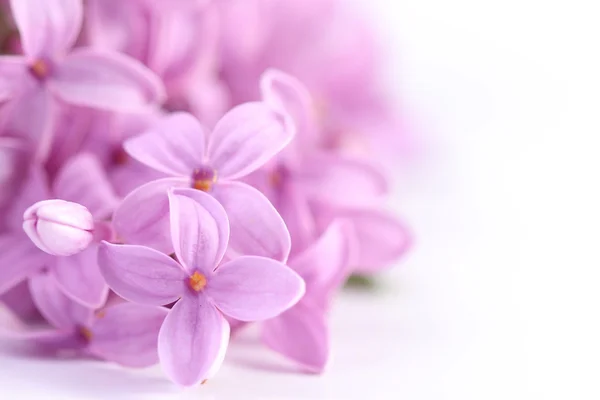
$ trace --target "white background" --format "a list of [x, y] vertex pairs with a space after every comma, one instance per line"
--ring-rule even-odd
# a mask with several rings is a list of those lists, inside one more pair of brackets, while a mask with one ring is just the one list
[[336, 358], [329, 372], [320, 378], [273, 371], [271, 357], [250, 369], [247, 360], [253, 359], [253, 347], [243, 343], [233, 345], [221, 373], [205, 386], [182, 391], [166, 381], [159, 370], [127, 371], [93, 362], [36, 360], [9, 352], [0, 356], [0, 399], [171, 399], [600, 399], [600, 330], [598, 322], [600, 259], [600, 205], [599, 186], [600, 26], [595, 1], [477, 0], [351, 0], [364, 3], [384, 34], [394, 66], [388, 72], [422, 141], [419, 157], [398, 173], [398, 195], [394, 203], [414, 228], [417, 246], [397, 269], [392, 272], [377, 294], [351, 293], [342, 297], [335, 311], [333, 325]]

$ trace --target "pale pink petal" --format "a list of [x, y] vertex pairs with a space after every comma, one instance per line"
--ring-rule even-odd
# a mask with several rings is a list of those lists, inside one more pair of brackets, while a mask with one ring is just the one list
[[7, 229], [18, 231], [22, 230], [24, 212], [33, 204], [40, 201], [46, 200], [50, 197], [50, 193], [46, 175], [44, 170], [41, 166], [33, 164], [24, 172], [25, 180], [17, 193], [13, 193], [12, 204], [7, 208], [5, 224]]
[[356, 258], [353, 264], [353, 271], [361, 273], [373, 273], [390, 266], [400, 258], [409, 248], [411, 244], [411, 235], [406, 226], [394, 215], [386, 211], [374, 209], [359, 209], [342, 212], [340, 216], [352, 222], [353, 230], [356, 235], [357, 251]]
[[246, 255], [264, 256], [285, 262], [290, 252], [291, 246], [290, 234], [285, 223], [277, 211], [265, 196], [253, 187], [241, 182], [219, 182], [213, 186], [212, 195], [220, 202], [227, 213], [231, 227], [231, 236], [229, 240], [229, 256]]
[[133, 59], [121, 54], [109, 52], [102, 52], [81, 48], [70, 53], [62, 63], [57, 64], [51, 80], [47, 83], [52, 91], [63, 100], [68, 103], [119, 112], [127, 112], [140, 111], [149, 106], [163, 103], [165, 95], [164, 88], [159, 78], [145, 66]]
[[50, 92], [36, 82], [30, 83], [23, 87], [17, 96], [0, 109], [0, 129], [4, 132], [13, 136], [21, 137], [27, 139], [34, 149], [34, 156], [39, 162], [44, 161], [48, 156], [52, 143], [58, 110], [56, 102]]
[[188, 113], [179, 112], [168, 115], [142, 135], [127, 140], [124, 144], [124, 148], [129, 155], [146, 165], [159, 171], [176, 176], [191, 176], [194, 170], [202, 166], [204, 161], [206, 134], [204, 129], [197, 119]]
[[0, 294], [5, 292], [39, 271], [44, 267], [52, 265], [52, 257], [38, 249], [29, 239], [25, 233], [20, 231], [5, 234], [0, 237]]
[[178, 299], [186, 289], [185, 282], [187, 275], [180, 265], [170, 257], [148, 247], [129, 245], [117, 245], [101, 242], [98, 254], [98, 263], [106, 281], [112, 290], [122, 297], [133, 302], [150, 305], [163, 305], [171, 303]]
[[369, 204], [383, 196], [388, 190], [388, 185], [385, 177], [373, 164], [363, 160], [338, 155], [326, 154], [317, 154], [313, 153], [303, 160], [302, 168], [296, 172], [297, 184], [301, 184], [304, 191], [312, 200], [328, 204], [341, 205]]
[[83, 18], [83, 2], [79, 0], [11, 0], [11, 7], [20, 35], [24, 51], [31, 59], [48, 58], [66, 53], [74, 43], [80, 31]]
[[313, 243], [318, 234], [317, 226], [308, 200], [302, 188], [289, 184], [282, 191], [277, 203], [277, 209], [284, 221], [290, 233], [292, 244], [292, 250], [294, 254], [297, 254], [305, 249]]
[[222, 265], [216, 270], [216, 274], [210, 279], [205, 290], [212, 302], [225, 314], [233, 318], [243, 321], [249, 321], [262, 320], [274, 317], [296, 304], [305, 292], [305, 284], [301, 277], [291, 269], [280, 262], [268, 258], [252, 256], [245, 256], [237, 258]]
[[190, 295], [182, 298], [170, 311], [160, 331], [158, 339], [158, 352], [161, 364], [168, 377], [179, 385], [190, 386], [212, 377], [217, 371], [222, 363], [228, 345], [230, 331], [228, 323], [218, 310], [208, 302], [204, 296]]
[[353, 242], [354, 236], [350, 233], [349, 221], [334, 221], [316, 242], [301, 253], [291, 259], [289, 265], [306, 281], [306, 297], [318, 297], [317, 301], [323, 296], [327, 296], [331, 291], [339, 287], [345, 280], [350, 272], [349, 268], [354, 254], [354, 247], [359, 244]]
[[208, 154], [210, 165], [218, 171], [219, 179], [234, 180], [245, 176], [262, 166], [289, 144], [293, 137], [293, 132], [286, 128], [281, 116], [265, 103], [259, 102], [241, 104], [227, 113], [217, 124], [209, 137]]
[[51, 274], [45, 273], [38, 273], [28, 281], [32, 297], [40, 312], [48, 322], [58, 329], [66, 329], [73, 328], [79, 325], [86, 325], [90, 323], [93, 314], [93, 310], [83, 306], [67, 297], [59, 287]]
[[53, 192], [54, 196], [61, 199], [78, 203], [86, 207], [92, 214], [98, 220], [110, 218], [119, 201], [110, 183], [107, 178], [103, 167], [97, 158], [93, 155], [89, 153], [80, 153], [68, 161], [61, 169], [54, 181], [53, 186]]
[[285, 115], [289, 121], [286, 121], [296, 133], [295, 141], [293, 145], [296, 147], [311, 146], [316, 146], [318, 139], [318, 132], [316, 124], [315, 106], [308, 90], [298, 79], [279, 70], [273, 69], [268, 69], [261, 75], [260, 86], [263, 100]]
[[48, 325], [38, 326], [38, 324], [28, 324], [11, 311], [5, 307], [0, 307], [0, 338], [5, 338], [13, 340], [32, 340], [40, 342], [44, 342], [48, 341], [55, 342], [60, 342], [67, 341], [72, 335], [72, 330], [60, 330]]
[[319, 373], [323, 372], [328, 362], [330, 353], [329, 346], [329, 334], [325, 312], [321, 307], [310, 304], [301, 300], [297, 305], [286, 311], [277, 317], [264, 322], [262, 329], [262, 340], [268, 347], [300, 365], [306, 372]]
[[30, 161], [30, 152], [25, 141], [17, 138], [7, 137], [0, 137], [0, 189], [0, 213], [14, 201], [15, 196], [20, 190], [27, 177], [27, 171]]
[[0, 104], [5, 101], [10, 99], [16, 95], [22, 84], [23, 79], [25, 79], [28, 72], [25, 58], [18, 56], [8, 56], [2, 55], [0, 58]]
[[221, 261], [227, 248], [230, 230], [227, 214], [219, 202], [205, 192], [193, 189], [175, 189], [169, 195], [171, 235], [175, 252], [180, 263], [190, 271], [197, 270], [211, 272]]
[[126, 196], [114, 213], [113, 223], [118, 239], [124, 243], [148, 246], [167, 254], [173, 253], [173, 248], [169, 226], [169, 203], [167, 194], [168, 190], [174, 187], [189, 187], [190, 183], [188, 179], [170, 178], [150, 182], [136, 189]]
[[157, 348], [159, 331], [167, 315], [168, 309], [163, 307], [150, 306], [128, 303], [123, 303], [101, 310], [98, 314], [96, 321], [91, 328], [92, 336], [89, 347], [89, 352], [100, 358], [130, 367], [146, 367], [158, 363], [158, 355]]
[[59, 286], [67, 296], [87, 307], [96, 309], [101, 307], [106, 301], [108, 294], [108, 287], [98, 265], [97, 255], [98, 253], [98, 245], [93, 245], [82, 252], [69, 257], [59, 257], [52, 272]]

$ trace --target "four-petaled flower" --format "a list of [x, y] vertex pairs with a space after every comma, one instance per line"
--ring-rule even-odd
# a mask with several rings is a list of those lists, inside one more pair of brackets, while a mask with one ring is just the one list
[[191, 385], [212, 377], [222, 363], [228, 343], [230, 328], [223, 314], [235, 319], [245, 321], [262, 320], [272, 318], [297, 303], [304, 293], [304, 281], [292, 270], [276, 260], [255, 256], [244, 256], [222, 263], [229, 240], [229, 224], [227, 214], [218, 201], [204, 192], [192, 189], [174, 189], [169, 195], [172, 244], [174, 248], [177, 261], [165, 254], [144, 246], [102, 243], [99, 252], [100, 267], [110, 287], [122, 297], [136, 303], [151, 305], [165, 305], [176, 302], [166, 318], [159, 335], [158, 350], [161, 363], [168, 376], [180, 385]]

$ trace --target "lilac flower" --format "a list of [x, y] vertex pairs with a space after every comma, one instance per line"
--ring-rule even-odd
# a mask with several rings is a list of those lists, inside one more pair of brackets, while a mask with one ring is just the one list
[[167, 253], [173, 252], [168, 233], [168, 214], [167, 189], [173, 187], [190, 187], [207, 192], [219, 200], [227, 212], [231, 226], [231, 235], [229, 256], [242, 255], [261, 255], [285, 261], [290, 251], [290, 237], [284, 222], [263, 194], [247, 184], [237, 181], [262, 166], [289, 143], [293, 134], [282, 122], [279, 116], [264, 103], [257, 102], [240, 105], [228, 112], [217, 124], [210, 134], [190, 115], [185, 113], [174, 113], [167, 117], [149, 132], [125, 142], [124, 148], [134, 158], [148, 166], [174, 177], [151, 182], [136, 189], [126, 197], [115, 213], [113, 223], [119, 237], [127, 243], [146, 245]]
[[0, 327], [0, 336], [32, 341], [57, 349], [76, 349], [80, 354], [89, 355], [108, 361], [131, 367], [145, 367], [158, 363], [157, 344], [159, 330], [167, 314], [167, 308], [124, 303], [107, 307], [96, 312], [79, 304], [66, 297], [50, 274], [40, 274], [30, 280], [29, 285], [34, 302], [50, 326], [41, 326], [25, 323], [14, 316], [9, 315]]
[[[34, 169], [20, 196], [12, 206], [18, 210], [10, 213], [17, 218], [9, 224], [12, 230], [0, 236], [0, 294], [4, 292], [26, 279], [47, 270], [67, 296], [83, 304], [93, 308], [103, 304], [108, 293], [108, 289], [98, 268], [96, 259], [97, 245], [93, 244], [83, 251], [71, 257], [55, 257], [37, 248], [21, 227], [24, 210], [33, 203], [52, 198], [57, 198], [77, 202], [86, 207], [98, 222], [110, 216], [117, 202], [97, 160], [90, 155], [80, 154], [68, 162], [53, 182], [52, 190], [48, 190], [43, 174], [39, 170]], [[109, 232], [103, 232], [99, 239], [105, 236]], [[97, 223], [98, 228], [103, 224]]]
[[12, 0], [10, 3], [15, 21], [19, 29], [25, 56], [0, 56], [0, 102], [11, 100], [3, 107], [1, 125], [10, 132], [28, 137], [36, 144], [38, 157], [45, 158], [50, 147], [57, 104], [62, 102], [117, 111], [135, 110], [163, 101], [164, 89], [159, 79], [141, 64], [132, 59], [117, 53], [81, 48], [70, 51], [81, 29], [83, 14], [82, 0]]
[[25, 142], [16, 138], [6, 137], [0, 137], [0, 232], [2, 231], [7, 207], [9, 207], [14, 194], [18, 192], [27, 173], [30, 160], [30, 155]]
[[215, 2], [194, 0], [164, 1], [131, 0], [127, 1], [115, 0], [89, 0], [87, 10], [87, 37], [93, 46], [97, 48], [121, 52], [137, 59], [146, 65], [162, 79], [167, 89], [166, 109], [177, 111], [188, 111], [201, 118], [203, 122], [211, 126], [224, 114], [230, 103], [227, 88], [218, 80], [219, 50], [218, 44], [220, 23]]
[[313, 245], [290, 260], [289, 266], [297, 272], [304, 280], [306, 284], [306, 294], [297, 304], [277, 317], [264, 322], [262, 326], [262, 340], [267, 346], [299, 364], [307, 372], [320, 373], [324, 370], [329, 359], [329, 332], [326, 314], [328, 310], [330, 299], [334, 293], [343, 283], [348, 275], [352, 249], [351, 236], [340, 221], [335, 221]]
[[190, 189], [176, 189], [169, 194], [172, 242], [178, 262], [166, 255], [147, 247], [131, 245], [116, 245], [103, 243], [99, 253], [99, 261], [102, 271], [110, 286], [117, 294], [136, 303], [152, 305], [164, 305], [177, 301], [169, 313], [160, 331], [158, 349], [161, 364], [170, 378], [181, 385], [191, 385], [209, 378], [215, 374], [223, 360], [229, 338], [229, 326], [222, 313], [239, 320], [248, 321], [272, 318], [295, 304], [304, 295], [304, 283], [298, 275], [281, 263], [271, 259], [253, 256], [240, 257], [220, 265], [228, 245], [229, 229], [227, 214], [218, 201], [201, 191]]

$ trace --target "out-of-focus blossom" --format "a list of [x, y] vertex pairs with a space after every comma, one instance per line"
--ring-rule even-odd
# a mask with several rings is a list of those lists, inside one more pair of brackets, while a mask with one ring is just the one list
[[119, 53], [82, 48], [71, 49], [80, 31], [83, 18], [83, 0], [12, 0], [10, 4], [23, 44], [24, 56], [0, 56], [0, 102], [9, 101], [2, 109], [0, 125], [12, 134], [30, 138], [37, 146], [38, 157], [45, 159], [51, 144], [58, 103], [63, 102], [115, 111], [131, 111], [164, 101], [164, 88], [161, 81], [150, 71], [138, 62]]
[[122, 297], [137, 303], [152, 305], [165, 305], [177, 301], [169, 313], [160, 331], [158, 349], [162, 365], [169, 377], [181, 385], [191, 385], [212, 377], [222, 363], [229, 339], [229, 326], [222, 313], [238, 320], [247, 321], [268, 319], [279, 314], [295, 304], [304, 293], [304, 283], [298, 275], [281, 263], [271, 259], [253, 256], [240, 257], [221, 265], [228, 244], [229, 224], [226, 212], [214, 198], [201, 191], [190, 189], [179, 189], [169, 194], [172, 240], [178, 262], [155, 250], [142, 246], [102, 244], [99, 255], [100, 266], [111, 288]]
[[123, 303], [103, 308], [97, 311], [85, 307], [66, 297], [50, 274], [40, 274], [29, 281], [29, 287], [36, 305], [48, 324], [43, 325], [27, 323], [10, 314], [4, 318], [10, 318], [10, 324], [6, 320], [0, 329], [0, 336], [32, 341], [57, 350], [66, 349], [76, 350], [83, 355], [89, 355], [130, 367], [146, 367], [158, 363], [157, 345], [159, 330], [167, 314], [167, 309], [159, 307], [146, 306], [135, 304]]

